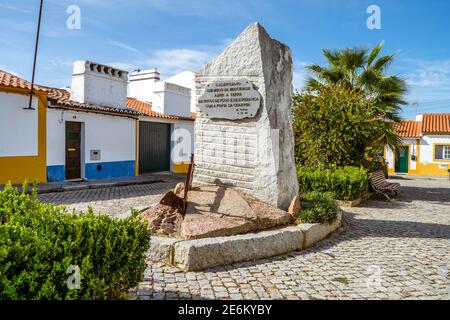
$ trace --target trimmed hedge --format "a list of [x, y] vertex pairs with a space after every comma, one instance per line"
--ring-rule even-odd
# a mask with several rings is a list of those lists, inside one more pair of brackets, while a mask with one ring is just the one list
[[350, 166], [333, 169], [310, 168], [310, 167], [301, 166], [297, 168], [297, 175], [299, 184], [300, 192], [303, 193], [314, 191], [329, 192], [333, 193], [335, 199], [342, 200], [354, 200], [359, 198], [368, 191], [369, 179], [368, 172], [364, 169]]
[[[64, 207], [57, 207], [38, 202], [35, 190], [31, 197], [7, 185], [0, 195], [0, 268], [0, 299], [117, 299], [126, 298], [129, 289], [135, 287], [143, 278], [143, 274], [146, 267], [145, 255], [149, 247], [149, 232], [146, 224], [137, 220], [136, 216], [120, 220], [103, 215], [94, 215], [91, 210], [85, 214], [78, 215], [67, 211]], [[69, 289], [67, 283], [73, 272], [67, 269], [73, 265], [79, 267], [81, 281], [79, 289]]]
[[304, 223], [331, 223], [335, 221], [339, 208], [338, 204], [336, 202], [333, 198], [333, 193], [324, 193], [315, 191], [303, 194], [301, 199], [302, 209], [299, 215], [299, 222]]

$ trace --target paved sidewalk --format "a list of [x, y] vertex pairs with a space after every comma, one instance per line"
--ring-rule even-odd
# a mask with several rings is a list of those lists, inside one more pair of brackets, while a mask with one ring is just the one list
[[[41, 183], [37, 185], [38, 189], [38, 194], [42, 194], [62, 192], [95, 189], [111, 188], [116, 187], [123, 187], [133, 185], [142, 185], [154, 183], [179, 182], [185, 180], [185, 174], [174, 174], [170, 172], [157, 172], [159, 173], [154, 173], [137, 176], [111, 179], [70, 181], [56, 182]], [[21, 190], [21, 185], [16, 185], [14, 186]], [[4, 187], [0, 184], [0, 190]]]
[[[388, 203], [380, 196], [358, 207], [345, 209], [346, 224], [342, 230], [308, 250], [288, 254], [268, 259], [246, 262], [198, 272], [183, 272], [179, 269], [150, 263], [145, 273], [145, 278], [135, 294], [140, 299], [350, 299], [450, 299], [449, 272], [450, 266], [450, 182], [446, 178], [438, 179], [401, 176], [392, 179], [402, 185], [399, 197]], [[159, 201], [164, 192], [173, 187], [177, 182], [168, 182], [98, 189], [91, 189], [39, 195], [43, 201], [66, 205], [74, 210], [84, 210], [90, 205], [95, 211], [106, 212], [112, 215], [120, 214], [130, 209]]]
[[149, 206], [159, 201], [166, 192], [175, 187], [177, 180], [168, 182], [133, 185], [127, 186], [82, 190], [41, 194], [38, 196], [40, 200], [46, 203], [52, 203], [56, 205], [64, 205], [70, 210], [74, 210], [77, 212], [86, 212], [90, 206], [97, 214], [107, 214], [113, 217], [124, 213], [134, 208], [139, 208]]
[[[186, 175], [177, 175], [167, 172], [121, 179], [82, 182], [78, 183], [68, 182], [61, 184], [50, 183], [41, 185], [40, 187], [39, 199], [46, 203], [52, 203], [56, 205], [64, 205], [70, 210], [74, 210], [77, 212], [86, 212], [89, 207], [93, 209], [95, 213], [101, 213], [113, 216], [121, 215], [133, 208], [139, 208], [148, 206], [159, 201], [168, 190], [173, 189], [178, 182], [184, 182]], [[60, 187], [64, 187], [64, 191], [60, 191]]]

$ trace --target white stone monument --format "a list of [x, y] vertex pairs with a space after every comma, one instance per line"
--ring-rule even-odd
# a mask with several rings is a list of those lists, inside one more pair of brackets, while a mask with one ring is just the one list
[[223, 53], [196, 73], [197, 105], [197, 117], [195, 125], [195, 139], [196, 145], [194, 182], [232, 186], [240, 189], [276, 207], [286, 210], [298, 192], [294, 155], [294, 139], [292, 129], [290, 108], [292, 93], [292, 60], [290, 48], [271, 38], [259, 23], [254, 23], [247, 28]]

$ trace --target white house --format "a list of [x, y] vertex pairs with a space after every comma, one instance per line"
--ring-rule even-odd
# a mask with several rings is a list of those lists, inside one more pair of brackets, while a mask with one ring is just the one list
[[195, 73], [191, 71], [184, 71], [182, 72], [177, 74], [167, 79], [166, 81], [191, 89], [191, 106], [190, 108], [191, 112], [196, 112], [196, 99], [197, 97], [196, 92], [195, 77]]
[[401, 149], [394, 152], [387, 146], [385, 150], [385, 157], [388, 164], [389, 173], [401, 173], [417, 175], [445, 176], [449, 175], [450, 163], [450, 113], [444, 114], [428, 114], [418, 115], [415, 120], [402, 121], [397, 127], [397, 131], [404, 141]]
[[[128, 84], [128, 72], [110, 66], [88, 61], [77, 61], [73, 63], [72, 85], [70, 90], [35, 86], [32, 103], [32, 109], [27, 109], [31, 85], [26, 81], [4, 71], [0, 71], [0, 183], [12, 182], [21, 184], [24, 180], [44, 182], [85, 179], [103, 179], [133, 176], [150, 172], [171, 170], [177, 173], [183, 173], [187, 171], [190, 153], [193, 152], [193, 134], [194, 116], [190, 111], [191, 89], [164, 81], [159, 82], [159, 74], [155, 73], [138, 77], [131, 76]], [[127, 98], [127, 92], [131, 92], [132, 96]], [[151, 81], [152, 76], [158, 77]]]
[[46, 181], [46, 113], [47, 95], [49, 90], [39, 87], [35, 88], [32, 97], [31, 109], [29, 107], [29, 100], [31, 87], [29, 83], [10, 73], [0, 70], [0, 184], [4, 184], [8, 182], [17, 183], [23, 183], [26, 179], [30, 182], [36, 180], [40, 182]]
[[76, 61], [73, 65], [72, 84], [70, 92], [62, 89], [56, 89], [48, 96], [47, 121], [47, 181], [59, 181], [75, 179], [99, 179], [127, 177], [136, 175], [136, 164], [137, 154], [136, 143], [139, 112], [127, 108], [127, 90], [128, 72], [100, 64], [88, 61]]
[[[192, 90], [187, 87], [173, 83], [168, 80], [161, 81], [160, 76], [156, 69], [137, 71], [130, 73], [128, 91], [128, 106], [142, 113], [139, 119], [139, 137], [138, 141], [139, 157], [139, 172], [144, 173], [154, 171], [170, 170], [176, 173], [183, 173], [187, 172], [190, 156], [194, 151], [194, 125], [195, 115], [191, 111], [191, 100]], [[157, 141], [152, 137], [158, 136]]]

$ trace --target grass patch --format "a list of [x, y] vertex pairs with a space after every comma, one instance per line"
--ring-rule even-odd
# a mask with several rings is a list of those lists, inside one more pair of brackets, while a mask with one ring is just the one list
[[333, 279], [333, 281], [338, 282], [343, 284], [348, 285], [349, 282], [347, 278], [345, 277], [337, 277]]

